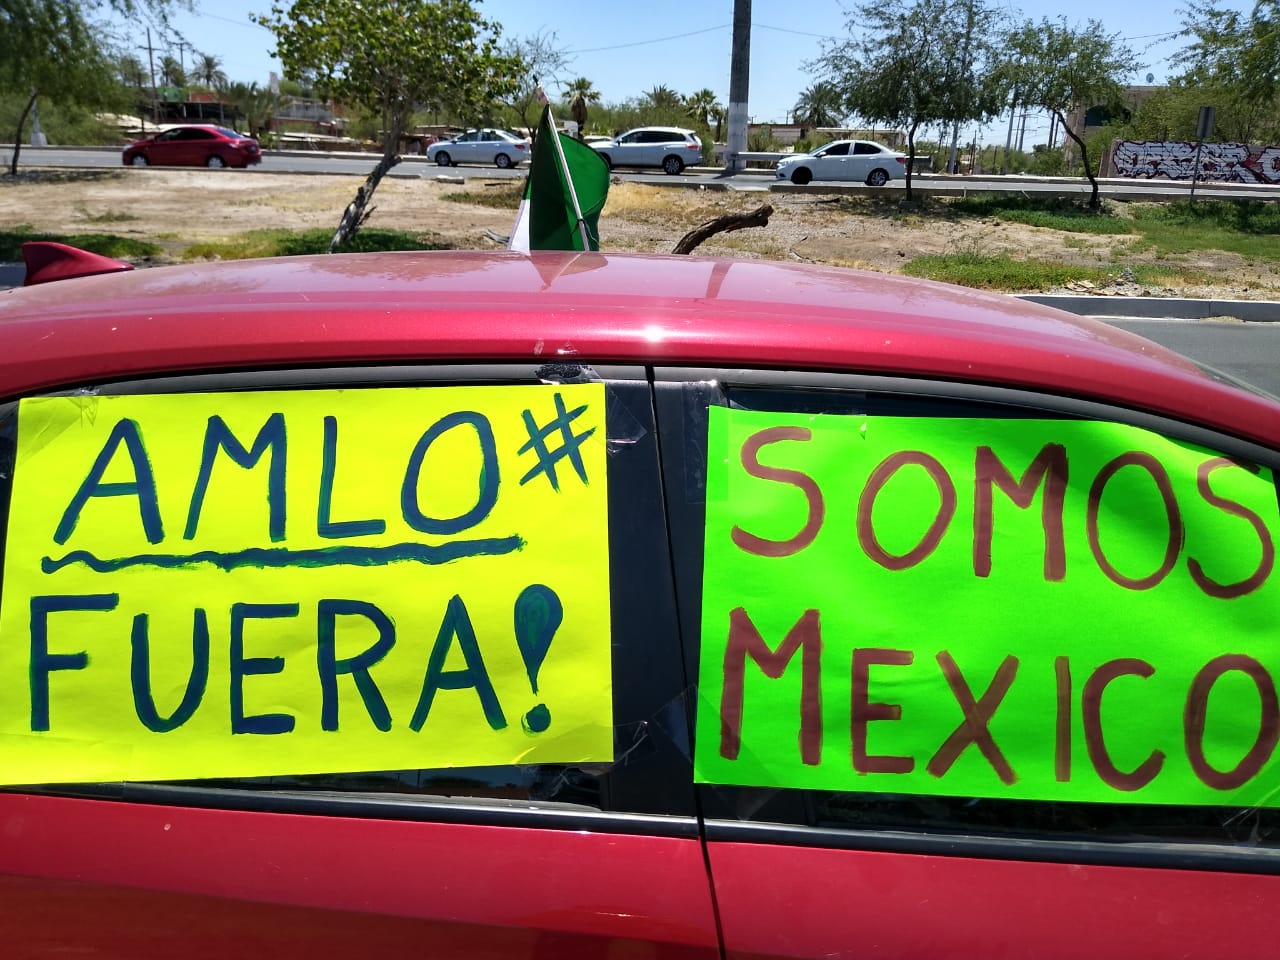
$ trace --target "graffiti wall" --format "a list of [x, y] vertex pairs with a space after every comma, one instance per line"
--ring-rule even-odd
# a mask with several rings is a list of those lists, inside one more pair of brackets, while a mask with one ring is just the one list
[[[1112, 165], [1115, 176], [1149, 179], [1192, 180], [1196, 166], [1196, 143], [1191, 141], [1123, 141], [1115, 142], [1112, 154]], [[1280, 184], [1280, 146], [1261, 147], [1238, 143], [1204, 143], [1201, 149], [1199, 164], [1199, 181]]]

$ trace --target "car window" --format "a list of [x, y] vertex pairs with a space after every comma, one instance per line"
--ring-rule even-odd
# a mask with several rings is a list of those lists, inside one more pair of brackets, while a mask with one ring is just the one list
[[[74, 782], [34, 789], [93, 796], [170, 797], [181, 803], [289, 809], [289, 804], [336, 802], [355, 814], [376, 797], [398, 797], [406, 816], [435, 816], [440, 802], [469, 804], [464, 819], [509, 818], [569, 808], [618, 814], [692, 815], [685, 685], [669, 576], [649, 389], [643, 377], [603, 381], [570, 366], [539, 376], [532, 370], [475, 381], [475, 375], [408, 371], [265, 375], [259, 389], [221, 390], [222, 377], [149, 381], [0, 405], [0, 529], [6, 530], [0, 632], [23, 631], [23, 591], [82, 599], [34, 601], [55, 648], [47, 692], [4, 721], [64, 734], [79, 723], [71, 700], [94, 704], [96, 740], [142, 736], [126, 769], [71, 761], [78, 774], [37, 752], [7, 765], [9, 782]], [[30, 510], [44, 465], [65, 455], [85, 469], [62, 514], [61, 587], [32, 583], [25, 515], [40, 538]], [[95, 406], [96, 468], [64, 430], [61, 452], [29, 459], [44, 420], [88, 403]], [[134, 680], [112, 686], [113, 656], [91, 638], [122, 626], [133, 638]], [[191, 417], [206, 438], [190, 447], [160, 424]], [[351, 464], [403, 447], [364, 481]], [[174, 499], [161, 479], [181, 476], [190, 489]], [[179, 567], [186, 586], [158, 583]], [[207, 562], [224, 570], [209, 580], [196, 569]], [[120, 476], [142, 470], [129, 495]], [[187, 750], [174, 751], [163, 744], [190, 737]], [[258, 752], [234, 756], [246, 736]], [[92, 647], [81, 664], [71, 649]], [[197, 462], [170, 472], [189, 453]], [[354, 746], [334, 750], [347, 732]], [[410, 749], [396, 762], [395, 741]]]
[[880, 148], [874, 144], [862, 142], [859, 142], [854, 145], [854, 154], [878, 154], [882, 152]]
[[827, 148], [823, 151], [823, 155], [828, 156], [843, 156], [849, 153], [849, 143], [836, 143]]
[[476, 142], [479, 138], [479, 134], [473, 131], [462, 135], [456, 138], [455, 141], [460, 143], [467, 142]]
[[215, 134], [209, 130], [194, 128], [187, 132], [186, 139], [195, 140], [211, 140], [216, 139]]
[[683, 139], [680, 135], [662, 131], [648, 131], [641, 136], [642, 142], [659, 144], [677, 142]]
[[[1280, 714], [1276, 693], [1274, 606], [1280, 587], [1274, 559], [1280, 534], [1280, 454], [1171, 421], [1059, 398], [935, 384], [719, 371], [702, 381], [657, 384], [682, 630], [700, 636], [699, 701], [695, 770], [706, 815], [716, 821], [807, 828], [788, 842], [841, 846], [887, 830], [918, 838], [987, 838], [991, 855], [1054, 857], [1054, 844], [1107, 843], [1112, 857], [1123, 857], [1125, 843], [1172, 844], [1187, 858], [1280, 849], [1280, 812], [1275, 801]], [[824, 461], [817, 451], [827, 442], [844, 451]]]
[[619, 138], [618, 143], [621, 144], [635, 144], [643, 141], [643, 133], [629, 133]]

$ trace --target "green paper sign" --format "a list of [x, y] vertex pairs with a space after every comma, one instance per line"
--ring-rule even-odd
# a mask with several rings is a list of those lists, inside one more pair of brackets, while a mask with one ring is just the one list
[[1280, 577], [1274, 570], [1280, 510], [1272, 471], [1133, 427], [1101, 422], [820, 416], [713, 409], [709, 413], [706, 539], [695, 776], [699, 782], [874, 792], [1075, 801], [1280, 806], [1280, 704]]

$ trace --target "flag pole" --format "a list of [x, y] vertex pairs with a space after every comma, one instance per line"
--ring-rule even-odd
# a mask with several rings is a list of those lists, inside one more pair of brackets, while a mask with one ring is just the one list
[[569, 167], [561, 145], [557, 128], [548, 102], [545, 107], [551, 131], [551, 136], [573, 207], [584, 250], [588, 252], [591, 248], [589, 236]]

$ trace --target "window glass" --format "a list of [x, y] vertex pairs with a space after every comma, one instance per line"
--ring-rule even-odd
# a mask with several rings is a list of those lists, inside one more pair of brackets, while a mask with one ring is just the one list
[[[1011, 390], [961, 398], [875, 391], [659, 383], [658, 403], [665, 456], [683, 479], [667, 483], [682, 629], [701, 635], [700, 693], [697, 732], [696, 769], [707, 817], [853, 831], [890, 830], [1039, 840], [1146, 841], [1280, 848], [1276, 746], [1280, 728], [1275, 657], [1276, 544], [1280, 539], [1279, 454], [1232, 455], [1173, 423], [1158, 429], [1100, 407], [1086, 419], [1048, 398], [1013, 403]], [[757, 447], [725, 445], [724, 423], [746, 425], [738, 436], [765, 438]], [[830, 461], [816, 459], [831, 430], [851, 447]], [[734, 550], [778, 558], [716, 570]], [[884, 457], [876, 437], [902, 437], [901, 450]], [[744, 503], [737, 525], [724, 526], [725, 504]], [[808, 550], [818, 567], [796, 566], [797, 580], [785, 569]], [[900, 480], [898, 508], [880, 498]], [[764, 702], [785, 704], [778, 713], [762, 714]], [[738, 481], [720, 465], [742, 465]]]
[[854, 154], [877, 154], [881, 152], [879, 148], [873, 144], [861, 142], [854, 144]]
[[[507, 488], [513, 492], [545, 487], [541, 495], [548, 506], [571, 501], [562, 494], [575, 488], [587, 492], [592, 486], [600, 493], [598, 522], [589, 520], [588, 512], [575, 511], [575, 523], [554, 523], [550, 510], [544, 520], [526, 522], [520, 518], [537, 514], [526, 509], [511, 514], [506, 522], [525, 540], [519, 553], [535, 550], [538, 541], [560, 543], [574, 555], [600, 554], [603, 563], [574, 587], [576, 574], [556, 573], [554, 566], [540, 566], [534, 583], [521, 591], [519, 576], [513, 588], [500, 586], [502, 579], [486, 579], [484, 590], [477, 590], [461, 571], [466, 559], [452, 561], [441, 568], [423, 567], [419, 592], [456, 591], [449, 603], [442, 594], [438, 602], [426, 601], [433, 611], [443, 611], [444, 620], [434, 626], [424, 623], [412, 636], [405, 627], [417, 614], [398, 611], [380, 620], [373, 607], [380, 604], [389, 611], [399, 601], [416, 607], [423, 605], [405, 595], [397, 602], [395, 590], [371, 599], [380, 589], [375, 580], [362, 579], [357, 586], [358, 570], [334, 583], [332, 596], [343, 600], [343, 611], [333, 621], [337, 673], [330, 669], [339, 686], [334, 688], [342, 700], [341, 729], [336, 711], [332, 734], [346, 733], [352, 723], [365, 733], [377, 737], [372, 728], [378, 712], [368, 706], [381, 698], [385, 704], [390, 732], [409, 724], [389, 690], [384, 661], [390, 664], [391, 652], [398, 646], [411, 650], [409, 699], [398, 702], [410, 708], [415, 701], [420, 711], [429, 686], [432, 698], [429, 710], [455, 709], [452, 704], [471, 703], [473, 709], [462, 711], [472, 717], [464, 723], [475, 729], [470, 733], [458, 726], [429, 737], [429, 724], [421, 729], [421, 748], [413, 744], [411, 753], [420, 757], [432, 749], [447, 748], [451, 738], [477, 736], [491, 729], [520, 741], [519, 757], [535, 756], [538, 731], [561, 717], [579, 716], [577, 704], [586, 696], [600, 700], [604, 724], [603, 751], [589, 762], [486, 762], [482, 767], [462, 762], [405, 770], [394, 765], [372, 765], [374, 769], [362, 772], [272, 774], [271, 770], [229, 777], [213, 761], [214, 754], [200, 751], [178, 759], [191, 770], [209, 769], [211, 773], [139, 777], [140, 782], [166, 782], [185, 789], [208, 793], [211, 804], [222, 802], [216, 798], [227, 791], [308, 793], [358, 798], [369, 793], [429, 797], [514, 806], [518, 810], [536, 810], [540, 804], [574, 806], [616, 812], [692, 816], [692, 779], [688, 760], [688, 716], [684, 705], [684, 674], [669, 576], [666, 575], [669, 554], [664, 535], [656, 440], [648, 386], [643, 380], [562, 385], [526, 379], [522, 383], [470, 386], [465, 405], [472, 420], [441, 435], [441, 444], [453, 444], [456, 436], [460, 445], [448, 448], [458, 463], [480, 464], [474, 449], [485, 429], [471, 425], [479, 412], [499, 424], [498, 449], [509, 448], [516, 460], [536, 461], [526, 484], [513, 483]], [[268, 438], [257, 445], [252, 442], [252, 430], [267, 430], [273, 418], [262, 418], [267, 407], [284, 411], [283, 427], [289, 432], [288, 454], [298, 457], [319, 436], [306, 439], [309, 405], [322, 398], [316, 410], [323, 406], [334, 420], [326, 429], [325, 449], [333, 453], [324, 467], [318, 458], [314, 466], [331, 478], [316, 524], [323, 523], [346, 546], [357, 547], [360, 538], [375, 535], [373, 528], [365, 529], [376, 514], [388, 513], [374, 506], [376, 499], [340, 499], [345, 486], [348, 496], [354, 491], [354, 474], [343, 463], [342, 446], [361, 433], [382, 435], [387, 444], [396, 432], [394, 411], [381, 418], [377, 430], [361, 431], [354, 425], [349, 433], [341, 429], [350, 410], [374, 415], [375, 405], [385, 402], [389, 411], [405, 410], [417, 404], [425, 420], [434, 420], [453, 401], [448, 399], [455, 387], [410, 387], [418, 392], [378, 398], [388, 390], [218, 393], [219, 377], [203, 378], [189, 393], [179, 388], [175, 394], [149, 395], [145, 385], [103, 398], [95, 407], [104, 424], [123, 423], [124, 412], [141, 424], [138, 440], [122, 440], [112, 447], [111, 442], [101, 446], [120, 452], [105, 458], [103, 468], [111, 474], [81, 487], [90, 491], [72, 510], [77, 517], [66, 543], [86, 547], [100, 536], [108, 547], [115, 541], [108, 534], [95, 532], [87, 518], [114, 515], [119, 521], [121, 543], [148, 523], [145, 504], [137, 510], [117, 513], [115, 507], [130, 496], [111, 484], [122, 483], [127, 464], [134, 461], [128, 452], [145, 438], [149, 460], [167, 477], [174, 477], [172, 457], [161, 427], [152, 427], [151, 413], [178, 420], [180, 403], [222, 404], [230, 433], [210, 453], [210, 470], [203, 490], [181, 498], [199, 518], [188, 526], [199, 544], [202, 534], [217, 540], [225, 535], [222, 526], [238, 527], [238, 524], [205, 524], [204, 517], [229, 506], [230, 487], [243, 479], [252, 486], [254, 475], [265, 484], [267, 474], [257, 469], [257, 459], [265, 464], [279, 448]], [[303, 597], [292, 605], [307, 608], [302, 580], [281, 580], [277, 590], [269, 577], [256, 587], [253, 608], [245, 615], [258, 618], [243, 632], [239, 688], [245, 705], [236, 716], [258, 720], [291, 712], [297, 719], [298, 728], [310, 722], [313, 733], [318, 723], [328, 723], [319, 713], [308, 718], [309, 703], [319, 710], [319, 693], [288, 701], [288, 712], [275, 702], [250, 693], [255, 685], [261, 694], [285, 669], [298, 669], [308, 689], [311, 676], [324, 660], [323, 627], [308, 640], [301, 633], [273, 632], [273, 625], [293, 622], [286, 619], [298, 614], [284, 609], [281, 598]], [[93, 652], [81, 664], [71, 652], [67, 659], [48, 662], [55, 676], [49, 682], [49, 721], [37, 721], [34, 705], [29, 735], [37, 727], [54, 731], [60, 721], [73, 720], [66, 692], [106, 659], [94, 636], [75, 627], [75, 617], [92, 619], [120, 607], [128, 618], [133, 607], [145, 605], [118, 587], [119, 600], [114, 604], [71, 605], [77, 612], [61, 613], [55, 603], [47, 617], [59, 656], [77, 646]], [[18, 452], [19, 403], [0, 404], [0, 530], [8, 531], [0, 560], [4, 562], [5, 578], [0, 582], [0, 609], [4, 609], [5, 590], [15, 595], [32, 589], [25, 580], [19, 587], [16, 570], [30, 566], [18, 556], [32, 554], [26, 544], [34, 537], [25, 526], [16, 534], [8, 521], [16, 488], [20, 504], [34, 495], [22, 487], [24, 472], [34, 476], [42, 467], [28, 467]], [[211, 638], [206, 648], [211, 666], [204, 685], [212, 697], [216, 687], [227, 685], [226, 599], [210, 595], [198, 602], [190, 593], [173, 590], [172, 601], [187, 604], [185, 627], [178, 615], [165, 621], [163, 631], [187, 635], [179, 645], [184, 665], [175, 672], [196, 677], [196, 668], [190, 665], [200, 658], [200, 636]], [[169, 735], [184, 723], [199, 723], [201, 698], [187, 711], [179, 702], [189, 700], [191, 687], [185, 679], [149, 700], [146, 691], [154, 674], [133, 674], [134, 693], [129, 695], [128, 656], [124, 669], [123, 701], [110, 700], [117, 719], [131, 730], [145, 723], [157, 738]], [[599, 403], [602, 445], [596, 449], [593, 470], [607, 470], [605, 484], [584, 482], [571, 454], [557, 457], [558, 438], [566, 443], [583, 440], [591, 431], [583, 430], [579, 435], [552, 431], [540, 436], [546, 451], [530, 441], [529, 429], [537, 433], [536, 415], [552, 416], [561, 407], [569, 418], [585, 403]], [[162, 650], [162, 618], [154, 609], [145, 622], [133, 619], [132, 643], [135, 656], [147, 656], [146, 662], [163, 674], [166, 666], [140, 650]], [[465, 514], [467, 503], [477, 500], [474, 489], [458, 500], [427, 500], [425, 494], [416, 509], [420, 526], [438, 525], [439, 518]], [[164, 541], [182, 537], [182, 521], [174, 521], [170, 508], [175, 502], [162, 493], [157, 494], [164, 528], [156, 527], [152, 545], [144, 544], [137, 558], [149, 558], [166, 548]], [[43, 787], [14, 787], [13, 789], [114, 796], [120, 785], [108, 782], [118, 777], [101, 777], [102, 782]], [[518, 594], [513, 628], [510, 610], [485, 625], [484, 598], [511, 589]], [[612, 641], [611, 647], [599, 647], [598, 636], [582, 629], [588, 607], [600, 608]], [[258, 498], [233, 496], [247, 515], [259, 514], [265, 524], [269, 513], [260, 513], [269, 507]], [[422, 448], [420, 484], [440, 469], [438, 461], [432, 467], [431, 445], [418, 440]], [[586, 644], [603, 656], [601, 668], [572, 651]], [[295, 646], [303, 652], [274, 659], [273, 635], [292, 652]], [[68, 596], [106, 596], [107, 585], [96, 591], [66, 589]], [[242, 729], [248, 735], [287, 735], [293, 730]], [[112, 564], [131, 563], [124, 548], [107, 555]], [[581, 731], [599, 724], [583, 713], [577, 722]], [[20, 626], [21, 616], [5, 616], [5, 638], [11, 634], [10, 623]], [[520, 419], [520, 406], [536, 417], [531, 428]], [[119, 417], [112, 417], [109, 400], [132, 404], [127, 408], [118, 405]], [[558, 469], [558, 489], [547, 477], [540, 486], [535, 482]], [[381, 644], [381, 659], [360, 659]], [[285, 477], [284, 497], [300, 491]], [[410, 432], [434, 436], [415, 420]], [[81, 404], [83, 398], [62, 398], [48, 403]], [[499, 693], [507, 701], [494, 703], [502, 711], [498, 716], [489, 708]], [[203, 602], [204, 619], [197, 613], [193, 620], [190, 607]], [[530, 443], [524, 454], [516, 453], [521, 436]], [[497, 679], [501, 671], [508, 671], [506, 680], [479, 680], [491, 673]], [[356, 382], [368, 383], [376, 374], [360, 373]], [[343, 639], [344, 625], [361, 629]], [[289, 519], [289, 536], [280, 542], [289, 545], [295, 529]], [[132, 489], [145, 489], [151, 481], [145, 477]], [[540, 715], [537, 700], [552, 705]], [[405, 503], [407, 494], [395, 494], [394, 503]], [[514, 463], [505, 463], [502, 472], [511, 475]], [[481, 476], [498, 475], [498, 469], [481, 471]], [[507, 399], [512, 391], [524, 391], [518, 399]], [[573, 727], [565, 727], [558, 740], [573, 732]], [[504, 408], [511, 423], [501, 427]], [[392, 646], [383, 642], [396, 629]], [[502, 432], [515, 423], [514, 432], [504, 437]], [[95, 729], [106, 729], [106, 720], [95, 723]], [[288, 516], [306, 519], [306, 510]], [[225, 702], [207, 709], [225, 711]], [[131, 640], [126, 636], [122, 650], [128, 651]], [[234, 559], [231, 553], [223, 555], [224, 564]], [[133, 764], [143, 763], [135, 750]], [[484, 691], [487, 682], [491, 695], [486, 701]], [[247, 707], [250, 699], [256, 699], [256, 708]], [[24, 409], [33, 418], [31, 402]], [[507, 668], [522, 663], [514, 674]], [[203, 412], [197, 419], [212, 422]], [[51, 496], [65, 500], [61, 491]], [[237, 445], [242, 436], [248, 446]]]
[[849, 153], [849, 143], [837, 143], [826, 150], [826, 156], [843, 156]]

